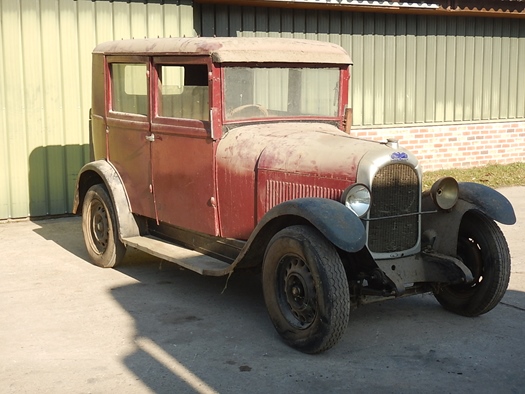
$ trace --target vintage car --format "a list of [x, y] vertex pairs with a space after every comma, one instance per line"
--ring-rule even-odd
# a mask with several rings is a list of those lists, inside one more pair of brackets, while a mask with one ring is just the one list
[[495, 308], [507, 289], [510, 272], [510, 255], [504, 236], [494, 221], [510, 225], [516, 221], [512, 206], [501, 194], [480, 184], [458, 182], [448, 177], [438, 180], [429, 191], [422, 191], [422, 171], [416, 157], [392, 138], [378, 143], [351, 136], [351, 110], [348, 105], [351, 58], [340, 46], [324, 42], [277, 38], [169, 38], [112, 41], [98, 45], [93, 52], [92, 106], [90, 120], [93, 159], [80, 170], [73, 209], [81, 216], [86, 247], [94, 265], [113, 267], [123, 259], [127, 247], [134, 247], [203, 275], [226, 276], [244, 268], [261, 269], [263, 295], [271, 322], [287, 344], [306, 353], [318, 353], [335, 345], [345, 331], [352, 307], [371, 302], [431, 291], [443, 307], [462, 316], [477, 316]]

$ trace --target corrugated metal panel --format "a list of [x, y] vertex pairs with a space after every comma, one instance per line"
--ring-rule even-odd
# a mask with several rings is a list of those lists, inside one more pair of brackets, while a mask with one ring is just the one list
[[95, 45], [106, 40], [136, 37], [193, 36], [193, 8], [176, 1], [145, 1], [141, 2], [68, 0], [1, 0], [0, 5], [0, 179], [0, 219], [70, 213], [77, 171], [89, 159], [87, 115], [91, 104], [91, 52]]
[[354, 126], [371, 126], [516, 119], [525, 117], [525, 85], [520, 74], [525, 65], [525, 19], [508, 19], [342, 12], [338, 11], [251, 7], [202, 4], [197, 6], [196, 30], [203, 36], [234, 36], [265, 35], [307, 38], [338, 43], [350, 52], [353, 60], [350, 100], [354, 109], [353, 116]]
[[[291, 0], [295, 3], [303, 3], [309, 5], [323, 5], [328, 6], [332, 5], [341, 6], [349, 6], [349, 5], [365, 7], [370, 7], [379, 8], [377, 7], [394, 8], [398, 9], [400, 8], [423, 9], [437, 9], [440, 7], [439, 2], [405, 2], [391, 1], [369, 0]], [[268, 0], [268, 3], [274, 3], [284, 1], [282, 0]]]

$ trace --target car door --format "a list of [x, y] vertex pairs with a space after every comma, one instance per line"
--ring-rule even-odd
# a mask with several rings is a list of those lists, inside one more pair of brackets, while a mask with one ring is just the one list
[[207, 58], [190, 58], [178, 57], [176, 61], [171, 58], [154, 58], [152, 90], [155, 90], [151, 130], [152, 174], [155, 203], [159, 221], [180, 227], [213, 235], [219, 235], [217, 211], [215, 201], [215, 173], [214, 169], [215, 141], [211, 138], [210, 115], [210, 91], [208, 73], [209, 66]]
[[116, 168], [125, 185], [131, 207], [133, 213], [153, 218], [155, 217], [155, 210], [153, 198], [153, 189], [151, 175], [150, 126], [149, 71], [150, 63], [148, 57], [136, 57], [113, 56], [108, 58], [109, 77], [107, 83], [110, 104], [107, 119], [108, 159]]

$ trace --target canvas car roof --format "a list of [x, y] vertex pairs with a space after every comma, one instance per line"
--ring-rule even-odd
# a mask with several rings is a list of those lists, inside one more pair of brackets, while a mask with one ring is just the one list
[[177, 55], [196, 55], [211, 56], [214, 62], [221, 63], [266, 62], [285, 63], [318, 63], [348, 65], [352, 64], [351, 58], [343, 48], [335, 44], [312, 40], [285, 38], [261, 37], [230, 37], [222, 38], [194, 37], [188, 38], [132, 39], [104, 42], [96, 46], [93, 53], [108, 55], [124, 55], [128, 54], [154, 56]]

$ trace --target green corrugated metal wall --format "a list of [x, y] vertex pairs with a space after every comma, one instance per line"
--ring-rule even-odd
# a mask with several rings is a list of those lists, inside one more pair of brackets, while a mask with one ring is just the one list
[[525, 19], [455, 17], [345, 12], [251, 7], [202, 5], [196, 9], [196, 31], [203, 36], [265, 35], [313, 39], [337, 43], [347, 49], [353, 58], [351, 100], [354, 111], [354, 126], [361, 127], [371, 126], [524, 119], [525, 111]]
[[74, 0], [0, 0], [0, 219], [71, 213], [73, 193], [78, 170], [89, 158], [87, 117], [91, 102], [91, 51], [97, 43], [120, 38], [194, 35], [192, 6], [175, 0], [142, 2]]
[[520, 74], [525, 67], [525, 19], [508, 19], [390, 15], [362, 13], [213, 5], [191, 6], [191, 2], [183, 0], [120, 1], [96, 0], [0, 0], [0, 219], [70, 213], [75, 180], [79, 167], [88, 160], [88, 143], [87, 114], [90, 106], [91, 50], [99, 42], [119, 38], [194, 35], [194, 14], [197, 33], [206, 36], [266, 35], [307, 38], [335, 42], [346, 48], [354, 58], [351, 99], [354, 110], [354, 127], [451, 122], [487, 121], [525, 118], [525, 81]]

